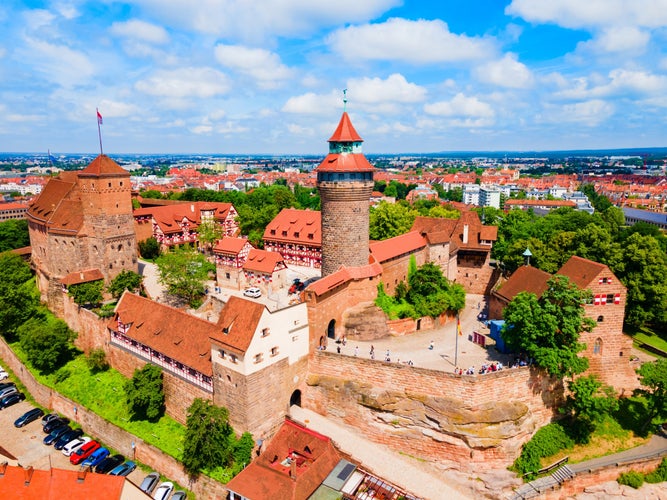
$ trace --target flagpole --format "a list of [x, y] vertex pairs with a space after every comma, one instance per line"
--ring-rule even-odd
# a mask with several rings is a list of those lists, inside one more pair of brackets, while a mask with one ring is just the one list
[[101, 135], [101, 126], [100, 128], [101, 122], [101, 116], [99, 112], [98, 108], [96, 108], [96, 113], [98, 129], [98, 133], [100, 148], [100, 154], [103, 155], [103, 151]]

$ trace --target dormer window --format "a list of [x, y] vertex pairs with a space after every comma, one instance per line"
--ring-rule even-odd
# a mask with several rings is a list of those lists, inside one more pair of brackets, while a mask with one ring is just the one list
[[263, 329], [262, 330], [262, 337], [266, 337], [270, 334], [270, 330], [269, 328], [265, 328]]

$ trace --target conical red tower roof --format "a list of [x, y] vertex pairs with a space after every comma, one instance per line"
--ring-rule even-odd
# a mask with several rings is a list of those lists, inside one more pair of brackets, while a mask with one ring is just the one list
[[89, 176], [91, 175], [95, 176], [104, 175], [128, 175], [128, 171], [124, 169], [108, 156], [101, 154], [94, 159], [88, 166], [79, 173], [79, 175]]
[[331, 137], [329, 138], [328, 142], [363, 142], [363, 139], [359, 135], [353, 126], [347, 112], [343, 112], [338, 126]]

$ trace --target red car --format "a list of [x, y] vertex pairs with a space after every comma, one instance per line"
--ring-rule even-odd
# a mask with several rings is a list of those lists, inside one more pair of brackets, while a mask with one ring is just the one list
[[77, 465], [84, 460], [101, 446], [97, 441], [91, 441], [85, 444], [74, 453], [70, 457], [70, 461], [72, 465]]

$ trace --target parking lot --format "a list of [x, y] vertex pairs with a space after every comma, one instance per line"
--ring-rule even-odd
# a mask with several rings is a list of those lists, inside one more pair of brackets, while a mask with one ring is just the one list
[[[36, 469], [47, 470], [51, 467], [69, 470], [79, 470], [79, 466], [71, 465], [68, 458], [62, 452], [42, 443], [45, 435], [42, 429], [41, 418], [34, 421], [21, 428], [14, 427], [14, 421], [24, 413], [34, 407], [31, 403], [23, 401], [0, 411], [0, 427], [2, 434], [1, 446], [16, 458], [16, 462], [22, 466], [32, 466]], [[139, 485], [146, 473], [137, 468], [127, 477], [134, 483]], [[94, 431], [88, 429], [83, 429], [85, 434], [95, 439]], [[133, 457], [125, 457], [129, 460]]]

